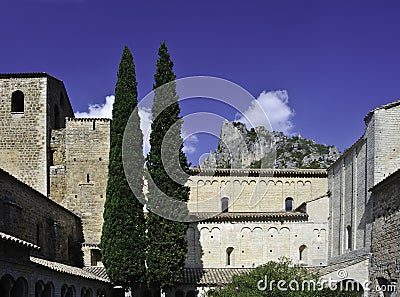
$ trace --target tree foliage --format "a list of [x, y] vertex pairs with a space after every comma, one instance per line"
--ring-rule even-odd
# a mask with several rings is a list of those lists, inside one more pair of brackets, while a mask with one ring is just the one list
[[[259, 297], [263, 296], [286, 297], [296, 296], [297, 297], [319, 297], [331, 297], [335, 296], [351, 297], [359, 296], [359, 293], [350, 290], [340, 289], [340, 285], [332, 289], [327, 287], [319, 286], [317, 274], [311, 273], [304, 267], [293, 266], [290, 260], [283, 258], [277, 262], [271, 261], [254, 269], [251, 272], [234, 277], [232, 283], [226, 284], [219, 284], [215, 289], [209, 290], [206, 297]], [[281, 282], [279, 286], [277, 282]], [[352, 288], [350, 285], [348, 288]]]
[[137, 86], [134, 62], [129, 48], [125, 47], [123, 52], [118, 71], [110, 134], [109, 170], [104, 213], [104, 221], [101, 242], [102, 259], [111, 282], [117, 285], [134, 288], [142, 284], [145, 280], [145, 253], [142, 249], [145, 245], [145, 220], [142, 205], [131, 190], [126, 178], [122, 161], [122, 147], [124, 132], [129, 118], [132, 114], [131, 123], [134, 132], [129, 137], [129, 144], [134, 162], [128, 163], [129, 180], [135, 183], [139, 189], [143, 189], [143, 168], [144, 164], [143, 149], [143, 136], [140, 126], [139, 116], [137, 110]]
[[156, 214], [161, 210], [169, 213], [174, 217], [179, 216], [183, 218], [187, 216], [188, 211], [185, 203], [180, 203], [178, 206], [167, 201], [176, 201], [187, 202], [189, 197], [189, 188], [184, 186], [187, 177], [184, 173], [188, 170], [189, 165], [183, 151], [181, 132], [182, 120], [179, 115], [180, 113], [173, 69], [173, 63], [170, 58], [166, 44], [162, 43], [159, 49], [153, 88], [155, 95], [152, 109], [153, 119], [150, 138], [151, 149], [147, 157], [148, 180], [153, 181], [148, 184], [148, 202], [147, 206], [150, 211], [147, 218], [148, 239], [147, 258], [147, 274], [149, 286], [171, 287], [182, 281], [183, 270], [187, 253], [187, 245], [186, 236], [187, 224], [167, 219]]

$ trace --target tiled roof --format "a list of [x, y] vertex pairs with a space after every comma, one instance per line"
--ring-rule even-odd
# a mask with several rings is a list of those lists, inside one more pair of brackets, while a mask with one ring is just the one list
[[87, 266], [83, 267], [83, 271], [84, 270], [99, 277], [103, 279], [105, 279], [109, 281], [108, 275], [107, 275], [105, 267], [97, 266]]
[[44, 267], [45, 267], [58, 272], [81, 277], [88, 279], [100, 281], [105, 282], [109, 282], [109, 280], [105, 278], [96, 275], [83, 269], [76, 267], [67, 265], [38, 258], [34, 257], [29, 257], [32, 262]]
[[228, 283], [232, 282], [233, 276], [242, 274], [250, 272], [253, 268], [203, 268], [205, 269], [199, 268], [185, 268], [184, 271], [184, 283], [187, 284], [210, 285], [222, 283]]
[[[209, 285], [221, 283], [228, 283], [232, 281], [233, 276], [241, 274], [251, 272], [252, 268], [190, 268], [184, 268], [184, 277], [183, 284], [190, 284]], [[104, 267], [90, 266], [82, 268], [86, 271], [99, 277], [103, 279], [109, 280]]]
[[294, 177], [292, 176], [301, 177], [320, 177], [322, 178], [327, 177], [327, 171], [324, 169], [206, 169], [194, 168], [190, 170], [189, 174], [193, 175], [206, 176], [224, 176], [257, 177]]
[[23, 240], [13, 236], [7, 234], [2, 232], [0, 232], [0, 240], [14, 243], [15, 244], [25, 247], [32, 250], [40, 250], [40, 247], [34, 244]]
[[345, 268], [354, 265], [370, 258], [367, 254], [366, 256], [361, 256], [354, 259], [338, 263], [337, 263], [323, 267], [312, 267], [306, 268], [310, 271], [318, 273], [321, 276], [323, 276], [331, 273]]
[[81, 118], [80, 117], [76, 118], [66, 117], [66, 121], [74, 121], [78, 122], [93, 121], [102, 121], [107, 122], [112, 120], [109, 118], [95, 118], [91, 117]]
[[283, 221], [308, 221], [308, 214], [302, 212], [298, 212], [292, 211], [294, 212], [233, 212], [211, 213], [207, 212], [199, 213], [191, 213], [191, 217], [195, 220], [202, 221], [234, 221], [238, 222], [245, 221]]

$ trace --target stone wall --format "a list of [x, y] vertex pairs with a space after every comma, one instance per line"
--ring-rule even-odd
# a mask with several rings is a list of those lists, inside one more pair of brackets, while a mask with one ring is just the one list
[[21, 244], [2, 238], [0, 240], [0, 294], [2, 297], [15, 296], [27, 296], [31, 297], [42, 296], [78, 296], [85, 297], [102, 296], [106, 297], [111, 296], [111, 285], [108, 280], [95, 275], [80, 268], [70, 266], [29, 256], [29, 249], [26, 245], [29, 243]]
[[[0, 75], [0, 120], [2, 124], [0, 127], [0, 167], [25, 183], [33, 187], [46, 196], [49, 190], [48, 177], [48, 168], [50, 165], [49, 146], [50, 138], [50, 130], [55, 127], [62, 127], [62, 119], [66, 116], [74, 116], [62, 82], [44, 73], [38, 73], [34, 74], [14, 74]], [[23, 105], [22, 110], [12, 111], [12, 97], [19, 92], [21, 92]], [[56, 115], [59, 120], [59, 125], [55, 124], [54, 119]], [[61, 96], [66, 99], [61, 100]]]
[[[280, 221], [254, 220], [215, 222], [211, 219], [200, 223], [192, 223], [188, 229], [187, 238], [189, 246], [188, 258], [186, 262], [186, 267], [219, 268], [252, 268], [272, 260], [277, 260], [281, 257], [291, 258], [295, 264], [310, 266], [320, 266], [327, 265], [327, 223], [317, 223], [305, 221], [289, 222], [284, 219]], [[228, 264], [228, 252], [231, 258]], [[302, 254], [300, 260], [300, 249]]]
[[394, 102], [371, 111], [365, 118], [366, 128], [364, 135], [328, 169], [329, 191], [331, 195], [330, 216], [329, 254], [331, 263], [349, 260], [367, 254], [371, 251], [372, 214], [372, 207], [371, 194], [368, 190], [383, 179], [400, 167], [400, 120], [400, 102]]
[[83, 240], [81, 220], [71, 212], [49, 199], [45, 196], [0, 169], [0, 231], [12, 235], [21, 239], [35, 244], [41, 247], [40, 251], [36, 251], [33, 255], [55, 261], [72, 265], [80, 265], [82, 262], [80, 247]]
[[105, 200], [108, 175], [108, 166], [110, 142], [110, 120], [106, 119], [77, 119], [67, 118], [65, 129], [53, 131], [51, 145], [53, 160], [53, 165], [50, 170], [51, 190], [50, 197], [82, 218], [84, 237], [85, 265], [91, 265], [90, 255], [92, 249], [97, 249], [100, 242], [103, 220], [103, 213]]
[[[190, 199], [188, 205], [190, 212], [208, 216], [207, 220], [191, 224], [187, 232], [189, 251], [185, 267], [196, 268], [251, 268], [284, 256], [291, 258], [294, 263], [307, 266], [319, 266], [327, 264], [327, 255], [328, 249], [327, 238], [329, 207], [329, 200], [327, 194], [326, 170], [276, 170], [272, 171], [258, 170], [218, 170], [207, 176], [207, 171], [191, 176], [187, 184], [191, 188]], [[293, 198], [293, 207], [291, 211], [285, 211], [285, 201], [288, 197]], [[228, 209], [222, 213], [222, 198], [229, 198]], [[228, 262], [228, 253], [230, 258]]]
[[[214, 176], [205, 175], [201, 173], [190, 177], [186, 185], [191, 188], [188, 206], [190, 212], [218, 212], [222, 210], [221, 205], [221, 198], [229, 198], [229, 212], [263, 212], [284, 211], [286, 198], [293, 198], [293, 210], [303, 203], [327, 194], [327, 182], [325, 170], [283, 170], [274, 170], [263, 176], [264, 171], [256, 170], [217, 170]], [[321, 220], [326, 221], [328, 214], [328, 207], [320, 211], [325, 215]]]
[[372, 189], [373, 209], [372, 249], [373, 256], [370, 274], [370, 278], [374, 286], [385, 284], [393, 284], [397, 285], [397, 292], [400, 292], [400, 171], [398, 171], [377, 185]]

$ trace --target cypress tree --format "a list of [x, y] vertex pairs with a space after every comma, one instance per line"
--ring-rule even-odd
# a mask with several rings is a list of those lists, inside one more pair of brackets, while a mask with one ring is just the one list
[[[186, 203], [189, 197], [189, 188], [184, 185], [187, 179], [186, 173], [190, 167], [183, 151], [181, 132], [182, 123], [175, 82], [176, 77], [173, 71], [173, 63], [170, 58], [167, 47], [164, 41], [159, 48], [153, 87], [155, 93], [152, 110], [153, 120], [151, 128], [150, 141], [151, 148], [147, 158], [148, 180], [153, 180], [148, 184], [147, 207], [150, 211], [147, 217], [147, 230], [148, 246], [146, 259], [148, 284], [152, 287], [160, 287], [164, 289], [175, 286], [182, 281], [184, 266], [188, 248], [186, 239], [187, 223], [183, 223], [188, 213]], [[169, 215], [162, 217], [156, 214], [161, 210], [164, 215], [167, 211]], [[169, 198], [178, 204], [168, 202]], [[176, 218], [171, 220], [165, 217]]]
[[104, 214], [104, 220], [101, 241], [102, 260], [106, 269], [107, 274], [114, 285], [119, 285], [125, 288], [136, 288], [145, 282], [145, 253], [142, 249], [145, 245], [145, 221], [142, 204], [132, 192], [125, 176], [122, 158], [122, 146], [125, 127], [131, 114], [132, 135], [129, 135], [129, 143], [132, 155], [130, 159], [136, 160], [129, 163], [129, 181], [135, 183], [138, 189], [143, 189], [143, 170], [144, 166], [143, 147], [143, 135], [140, 129], [140, 122], [137, 110], [137, 86], [134, 62], [129, 48], [125, 46], [119, 66], [115, 91], [115, 101], [113, 107], [110, 137], [109, 169]]

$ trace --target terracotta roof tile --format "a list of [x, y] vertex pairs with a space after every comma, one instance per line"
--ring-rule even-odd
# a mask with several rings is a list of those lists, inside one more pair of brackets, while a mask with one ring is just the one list
[[109, 281], [108, 275], [107, 275], [105, 267], [99, 266], [85, 266], [87, 267], [83, 267], [83, 271], [84, 270], [99, 277], [103, 279], [105, 279]]
[[294, 211], [292, 212], [285, 212], [226, 212], [212, 213], [208, 212], [198, 213], [191, 213], [191, 217], [195, 220], [202, 221], [265, 221], [308, 221], [308, 214], [301, 212]]
[[13, 236], [7, 234], [2, 232], [0, 232], [0, 240], [14, 243], [15, 244], [25, 247], [32, 250], [40, 250], [40, 247], [34, 244], [23, 240]]
[[32, 262], [44, 267], [45, 267], [58, 272], [81, 277], [88, 279], [100, 281], [105, 282], [109, 282], [109, 280], [105, 278], [96, 275], [83, 269], [76, 267], [67, 265], [38, 258], [34, 257], [29, 257]]
[[225, 284], [232, 282], [233, 276], [239, 275], [250, 272], [253, 268], [203, 268], [205, 269], [199, 268], [185, 268], [184, 271], [184, 283], [187, 284], [210, 285], [213, 285], [221, 283]]
[[194, 168], [190, 170], [189, 174], [193, 175], [206, 176], [230, 176], [269, 177], [290, 177], [294, 176], [299, 177], [318, 177], [322, 178], [327, 177], [327, 171], [324, 169], [206, 169]]

